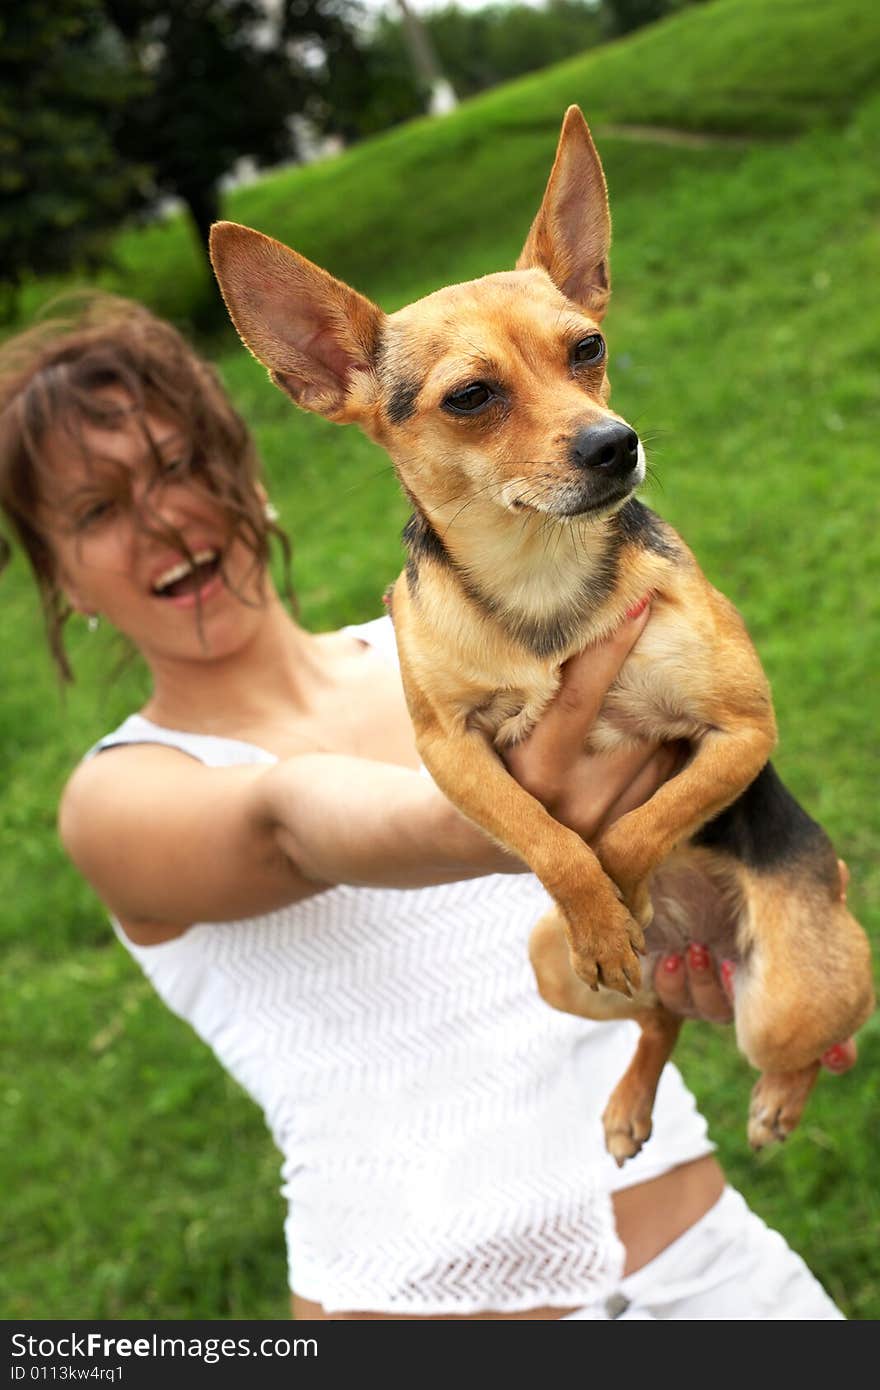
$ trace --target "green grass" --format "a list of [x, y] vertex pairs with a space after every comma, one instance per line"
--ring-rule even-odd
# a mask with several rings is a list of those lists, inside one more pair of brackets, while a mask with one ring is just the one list
[[[655, 478], [647, 497], [684, 533], [709, 575], [743, 611], [774, 686], [782, 739], [777, 765], [853, 868], [852, 905], [877, 942], [880, 931], [876, 737], [878, 533], [875, 494], [880, 326], [870, 293], [877, 276], [880, 111], [875, 6], [717, 0], [626, 41], [483, 97], [444, 122], [419, 122], [316, 168], [278, 173], [233, 198], [230, 215], [286, 239], [391, 308], [441, 283], [511, 265], [540, 196], [565, 104], [577, 99], [594, 122], [631, 121], [789, 137], [785, 142], [694, 149], [601, 138], [615, 221], [615, 293], [608, 324], [616, 407], [647, 435]], [[257, 1113], [184, 1026], [165, 1012], [109, 935], [100, 907], [64, 862], [53, 836], [53, 808], [66, 773], [87, 745], [143, 698], [143, 676], [135, 666], [118, 676], [113, 644], [77, 631], [71, 645], [80, 680], [61, 705], [39, 639], [37, 609], [20, 561], [3, 580], [0, 762], [6, 793], [0, 820], [0, 895], [9, 1000], [0, 1182], [16, 1199], [0, 1289], [4, 1317], [275, 1317], [287, 1310], [277, 1160]], [[727, 1034], [688, 1027], [676, 1057], [704, 1109], [728, 1172], [760, 1213], [794, 1242], [852, 1318], [880, 1317], [880, 1205], [874, 1173], [880, 1137], [876, 1080], [880, 1043], [876, 1016], [863, 1031], [860, 1067], [846, 1078], [823, 1077], [801, 1128], [782, 1151], [755, 1159], [745, 1147], [744, 1125], [751, 1074]], [[295, 575], [305, 621], [319, 627], [372, 615], [402, 559], [397, 534], [406, 511], [383, 455], [362, 438], [293, 411], [229, 333], [212, 342], [228, 385], [257, 434], [275, 499], [296, 539]], [[113, 284], [190, 323], [210, 290], [178, 220], [122, 236]]]

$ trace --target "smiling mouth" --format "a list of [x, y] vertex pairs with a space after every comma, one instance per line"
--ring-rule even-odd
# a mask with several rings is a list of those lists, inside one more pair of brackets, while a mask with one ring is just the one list
[[214, 550], [203, 550], [194, 554], [192, 562], [183, 559], [163, 573], [152, 586], [153, 595], [164, 599], [181, 597], [198, 593], [214, 578], [219, 574], [221, 561], [219, 552]]

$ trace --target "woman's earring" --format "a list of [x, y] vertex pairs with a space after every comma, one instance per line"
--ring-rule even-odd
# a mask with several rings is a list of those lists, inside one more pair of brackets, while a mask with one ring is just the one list
[[263, 508], [266, 521], [272, 524], [277, 523], [280, 518], [280, 514], [272, 502], [266, 497]]
[[88, 615], [86, 621], [87, 630], [91, 633], [95, 633], [99, 627], [100, 620], [98, 615], [93, 613]]

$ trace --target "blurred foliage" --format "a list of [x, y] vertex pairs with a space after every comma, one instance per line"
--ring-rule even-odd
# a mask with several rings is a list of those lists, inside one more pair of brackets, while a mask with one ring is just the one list
[[291, 118], [305, 118], [309, 130], [357, 132], [356, 114], [364, 102], [369, 71], [361, 61], [356, 21], [360, 12], [354, 0], [284, 0], [270, 8], [255, 0], [60, 0], [20, 0], [4, 7], [0, 25], [0, 285], [5, 286], [8, 314], [21, 279], [95, 265], [105, 250], [107, 232], [131, 212], [155, 210], [169, 195], [183, 200], [204, 246], [210, 223], [220, 215], [222, 181], [246, 157], [259, 166], [297, 159], [304, 129]]
[[[454, 3], [422, 16], [422, 23], [443, 73], [461, 99], [522, 74], [548, 66], [601, 41], [602, 21], [595, 0], [551, 0], [541, 9], [525, 4], [490, 4], [477, 10], [464, 10]], [[404, 27], [393, 6], [379, 18], [366, 49], [373, 63], [384, 63], [388, 71], [410, 71]], [[426, 92], [420, 92], [411, 81], [413, 103], [408, 114], [415, 114], [426, 107]]]
[[150, 165], [152, 198], [173, 195], [185, 202], [202, 242], [220, 211], [220, 181], [246, 156], [261, 165], [277, 164], [297, 157], [300, 141], [290, 117], [304, 117], [319, 130], [333, 123], [333, 106], [346, 107], [352, 99], [342, 76], [357, 72], [355, 40], [352, 27], [355, 11], [347, 0], [285, 0], [271, 8], [255, 0], [189, 0], [185, 5], [169, 0], [104, 0], [104, 9], [144, 87], [139, 99], [127, 106], [115, 140], [122, 158]]
[[[613, 37], [625, 34], [704, 0], [546, 0], [542, 6], [497, 0], [478, 9], [464, 9], [454, 2], [421, 15], [421, 23], [442, 72], [461, 99], [502, 83], [561, 61]], [[396, 7], [391, 3], [376, 21], [363, 54], [370, 78], [365, 120], [357, 133], [372, 133], [396, 122], [402, 106], [410, 116], [427, 109], [428, 94], [413, 75], [404, 26]], [[394, 115], [385, 119], [390, 105]]]
[[9, 315], [16, 288], [28, 270], [51, 273], [98, 261], [106, 249], [107, 239], [137, 195], [138, 169], [119, 161], [114, 148], [114, 134], [126, 104], [140, 96], [140, 86], [117, 39], [102, 20], [99, 6], [91, 0], [23, 0], [4, 6], [0, 18], [0, 286], [5, 297], [0, 305]]
[[706, 0], [600, 0], [600, 9], [603, 29], [605, 33], [616, 36], [628, 33], [666, 17], [690, 5], [706, 3]]
[[[212, 222], [222, 216], [223, 187], [248, 162], [262, 167], [296, 161], [326, 133], [351, 144], [425, 111], [428, 95], [416, 74], [399, 14], [393, 5], [368, 27], [358, 0], [186, 0], [19, 0], [0, 15], [0, 297], [0, 315], [10, 318], [23, 279], [96, 267], [106, 256], [109, 232], [132, 213], [151, 214], [172, 197], [183, 201], [203, 248]], [[441, 68], [461, 98], [562, 59], [685, 4], [686, 0], [549, 0], [543, 8], [495, 3], [467, 12], [453, 4], [422, 18]]]

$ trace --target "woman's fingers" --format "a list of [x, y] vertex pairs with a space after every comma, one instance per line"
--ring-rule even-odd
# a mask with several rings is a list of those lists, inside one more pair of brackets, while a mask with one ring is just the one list
[[[850, 1070], [855, 1064], [857, 1060], [857, 1045], [854, 1039], [850, 1038], [837, 1044], [826, 1051], [820, 1059], [822, 1066], [834, 1074], [842, 1074]], [[851, 875], [848, 866], [844, 860], [838, 859], [838, 864], [840, 879], [840, 901], [845, 904]]]
[[669, 953], [660, 958], [656, 963], [653, 981], [654, 989], [661, 1004], [673, 1014], [686, 1017], [693, 1016], [683, 955], [676, 953]]
[[714, 1023], [729, 1023], [733, 1017], [733, 1008], [728, 991], [708, 949], [699, 943], [690, 943], [684, 954], [667, 954], [658, 961], [654, 975], [654, 987], [660, 1001], [670, 1012], [687, 1017], [695, 1017]]
[[[683, 954], [673, 953], [662, 956], [656, 964], [653, 982], [659, 1001], [671, 1012], [682, 1017], [693, 1017], [716, 1023], [730, 1022], [733, 1018], [733, 979], [735, 967], [732, 961], [722, 960], [717, 967], [707, 947], [692, 942]], [[849, 1038], [827, 1050], [820, 1059], [822, 1066], [833, 1074], [842, 1074], [850, 1070], [857, 1062], [857, 1045], [854, 1039]]]
[[623, 790], [616, 800], [609, 804], [603, 818], [603, 830], [626, 814], [647, 802], [665, 782], [679, 770], [684, 755], [682, 745], [667, 744], [657, 747], [645, 744], [629, 750], [631, 775], [627, 776], [627, 767], [621, 754], [613, 755], [622, 760], [617, 765]]
[[857, 1061], [857, 1046], [855, 1040], [851, 1038], [827, 1050], [820, 1059], [823, 1067], [835, 1074], [841, 1074], [851, 1069]]
[[528, 743], [534, 756], [546, 756], [561, 768], [580, 751], [586, 738], [598, 716], [608, 692], [649, 618], [649, 604], [646, 598], [644, 605], [627, 618], [610, 638], [585, 650], [566, 663], [559, 688], [551, 704], [529, 736]]
[[502, 753], [509, 772], [559, 820], [589, 840], [608, 820], [608, 808], [626, 793], [633, 778], [641, 777], [642, 795], [627, 797], [625, 809], [630, 809], [648, 799], [661, 783], [668, 760], [645, 772], [656, 750], [649, 743], [604, 754], [586, 754], [585, 744], [616, 676], [649, 619], [649, 604], [646, 598], [607, 640], [584, 651], [570, 661], [563, 670], [560, 686], [549, 706], [525, 739]]
[[686, 953], [686, 969], [691, 997], [696, 1015], [711, 1022], [724, 1023], [733, 1020], [733, 1007], [709, 950], [701, 944], [691, 942]]

